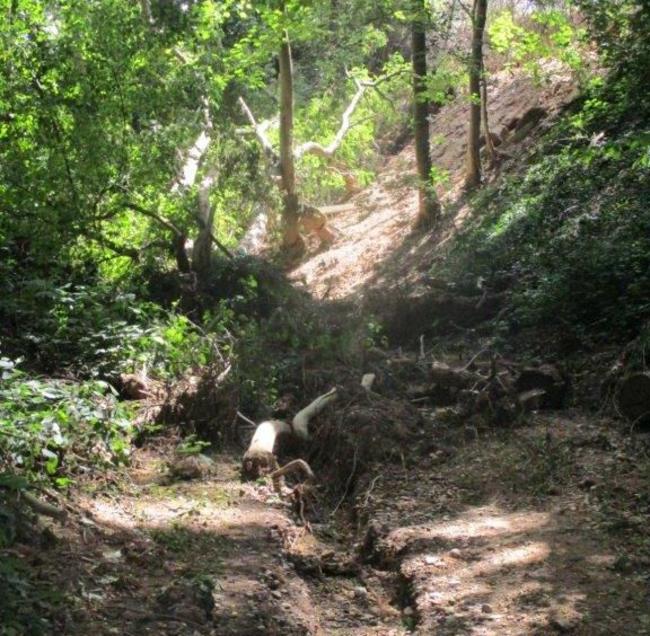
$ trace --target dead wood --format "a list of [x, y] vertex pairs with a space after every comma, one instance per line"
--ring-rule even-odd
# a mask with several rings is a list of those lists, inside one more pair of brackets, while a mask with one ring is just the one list
[[32, 510], [38, 514], [59, 520], [62, 523], [67, 517], [67, 511], [63, 509], [43, 501], [32, 494], [28, 492], [21, 492], [20, 497]]
[[486, 378], [479, 374], [468, 370], [465, 368], [453, 368], [443, 363], [434, 361], [431, 366], [429, 373], [430, 379], [433, 383], [440, 384], [444, 386], [462, 389], [485, 383]]
[[328, 392], [318, 397], [294, 416], [291, 425], [281, 420], [272, 420], [263, 422], [259, 424], [244, 456], [242, 466], [242, 479], [254, 479], [277, 470], [278, 466], [274, 453], [277, 440], [280, 435], [287, 434], [294, 434], [302, 440], [309, 440], [309, 423], [311, 419], [321, 412], [323, 408], [337, 398], [337, 391], [334, 387]]
[[541, 397], [540, 408], [561, 408], [564, 404], [567, 394], [569, 385], [568, 380], [557, 366], [550, 364], [543, 364], [537, 367], [526, 367], [521, 370], [516, 380], [515, 385], [516, 390], [520, 393], [524, 393], [535, 389], [542, 390], [546, 393]]

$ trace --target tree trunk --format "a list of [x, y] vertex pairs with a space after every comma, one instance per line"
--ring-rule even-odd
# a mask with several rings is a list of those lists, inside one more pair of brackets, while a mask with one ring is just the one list
[[482, 127], [484, 132], [485, 144], [489, 163], [492, 167], [496, 164], [497, 158], [496, 150], [493, 143], [490, 130], [489, 123], [487, 105], [487, 83], [484, 71], [481, 80], [481, 113]]
[[479, 187], [481, 182], [480, 148], [479, 144], [481, 119], [481, 102], [480, 87], [482, 64], [482, 48], [487, 8], [487, 0], [474, 0], [472, 12], [472, 41], [469, 76], [470, 110], [465, 187], [469, 190]]
[[210, 170], [201, 181], [198, 194], [198, 203], [197, 220], [199, 228], [199, 232], [194, 244], [192, 256], [192, 268], [197, 274], [199, 281], [204, 281], [206, 276], [210, 272], [213, 239], [212, 239], [215, 209], [210, 203], [210, 193], [216, 177], [214, 170]]
[[293, 145], [293, 84], [291, 51], [288, 33], [285, 32], [279, 55], [280, 113], [280, 159], [281, 181], [284, 198], [283, 223], [283, 243], [285, 247], [299, 247], [302, 241], [299, 231], [299, 206], [296, 191]]
[[147, 27], [151, 27], [153, 24], [153, 16], [152, 14], [150, 0], [140, 0], [142, 18], [144, 23]]
[[440, 205], [430, 183], [431, 165], [429, 135], [429, 100], [426, 95], [426, 79], [427, 73], [426, 50], [426, 37], [422, 3], [416, 0], [414, 8], [416, 12], [412, 22], [412, 48], [414, 128], [416, 159], [419, 182], [419, 205], [416, 225], [420, 227], [431, 226], [435, 223], [440, 213]]

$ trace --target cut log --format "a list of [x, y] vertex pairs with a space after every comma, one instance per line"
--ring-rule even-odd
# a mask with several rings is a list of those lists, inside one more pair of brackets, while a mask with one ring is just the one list
[[541, 408], [546, 392], [544, 389], [537, 388], [522, 392], [517, 397], [517, 401], [520, 408], [523, 412], [528, 412], [538, 410]]
[[524, 393], [537, 389], [545, 391], [545, 394], [541, 400], [540, 408], [548, 408], [552, 409], [561, 408], [564, 404], [568, 389], [568, 382], [566, 377], [562, 374], [558, 368], [551, 364], [544, 364], [537, 367], [529, 367], [522, 369], [516, 381], [515, 386], [518, 393]]
[[431, 381], [436, 384], [461, 389], [467, 388], [479, 383], [484, 382], [485, 378], [479, 374], [475, 373], [463, 368], [452, 368], [446, 364], [433, 361], [429, 374]]
[[292, 421], [292, 425], [279, 420], [271, 420], [263, 422], [258, 426], [243, 459], [242, 470], [242, 479], [255, 479], [261, 476], [266, 475], [278, 469], [278, 466], [274, 451], [278, 435], [295, 433], [298, 437], [304, 440], [309, 440], [309, 422], [316, 415], [328, 404], [337, 398], [337, 391], [335, 387], [328, 392], [318, 397], [295, 415]]
[[255, 479], [271, 472], [278, 468], [277, 461], [273, 452], [277, 439], [280, 434], [288, 434], [292, 431], [291, 427], [288, 423], [278, 420], [269, 420], [259, 424], [254, 434], [250, 444], [243, 458], [242, 473], [242, 477], [246, 479]]
[[632, 422], [639, 423], [648, 423], [650, 420], [650, 373], [633, 373], [623, 378], [619, 383], [615, 399], [618, 410], [624, 417]]

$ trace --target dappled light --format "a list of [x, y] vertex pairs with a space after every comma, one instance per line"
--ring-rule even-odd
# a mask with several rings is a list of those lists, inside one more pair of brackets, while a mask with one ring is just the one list
[[5, 0], [0, 12], [0, 636], [555, 636], [650, 634], [650, 367], [650, 100], [650, 14], [643, 0], [374, 0], [305, 2], [301, 0]]

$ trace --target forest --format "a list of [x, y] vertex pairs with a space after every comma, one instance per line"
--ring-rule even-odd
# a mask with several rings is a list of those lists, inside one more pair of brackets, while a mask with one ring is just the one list
[[0, 0], [0, 636], [43, 635], [314, 636], [650, 634], [650, 6], [642, 0]]

